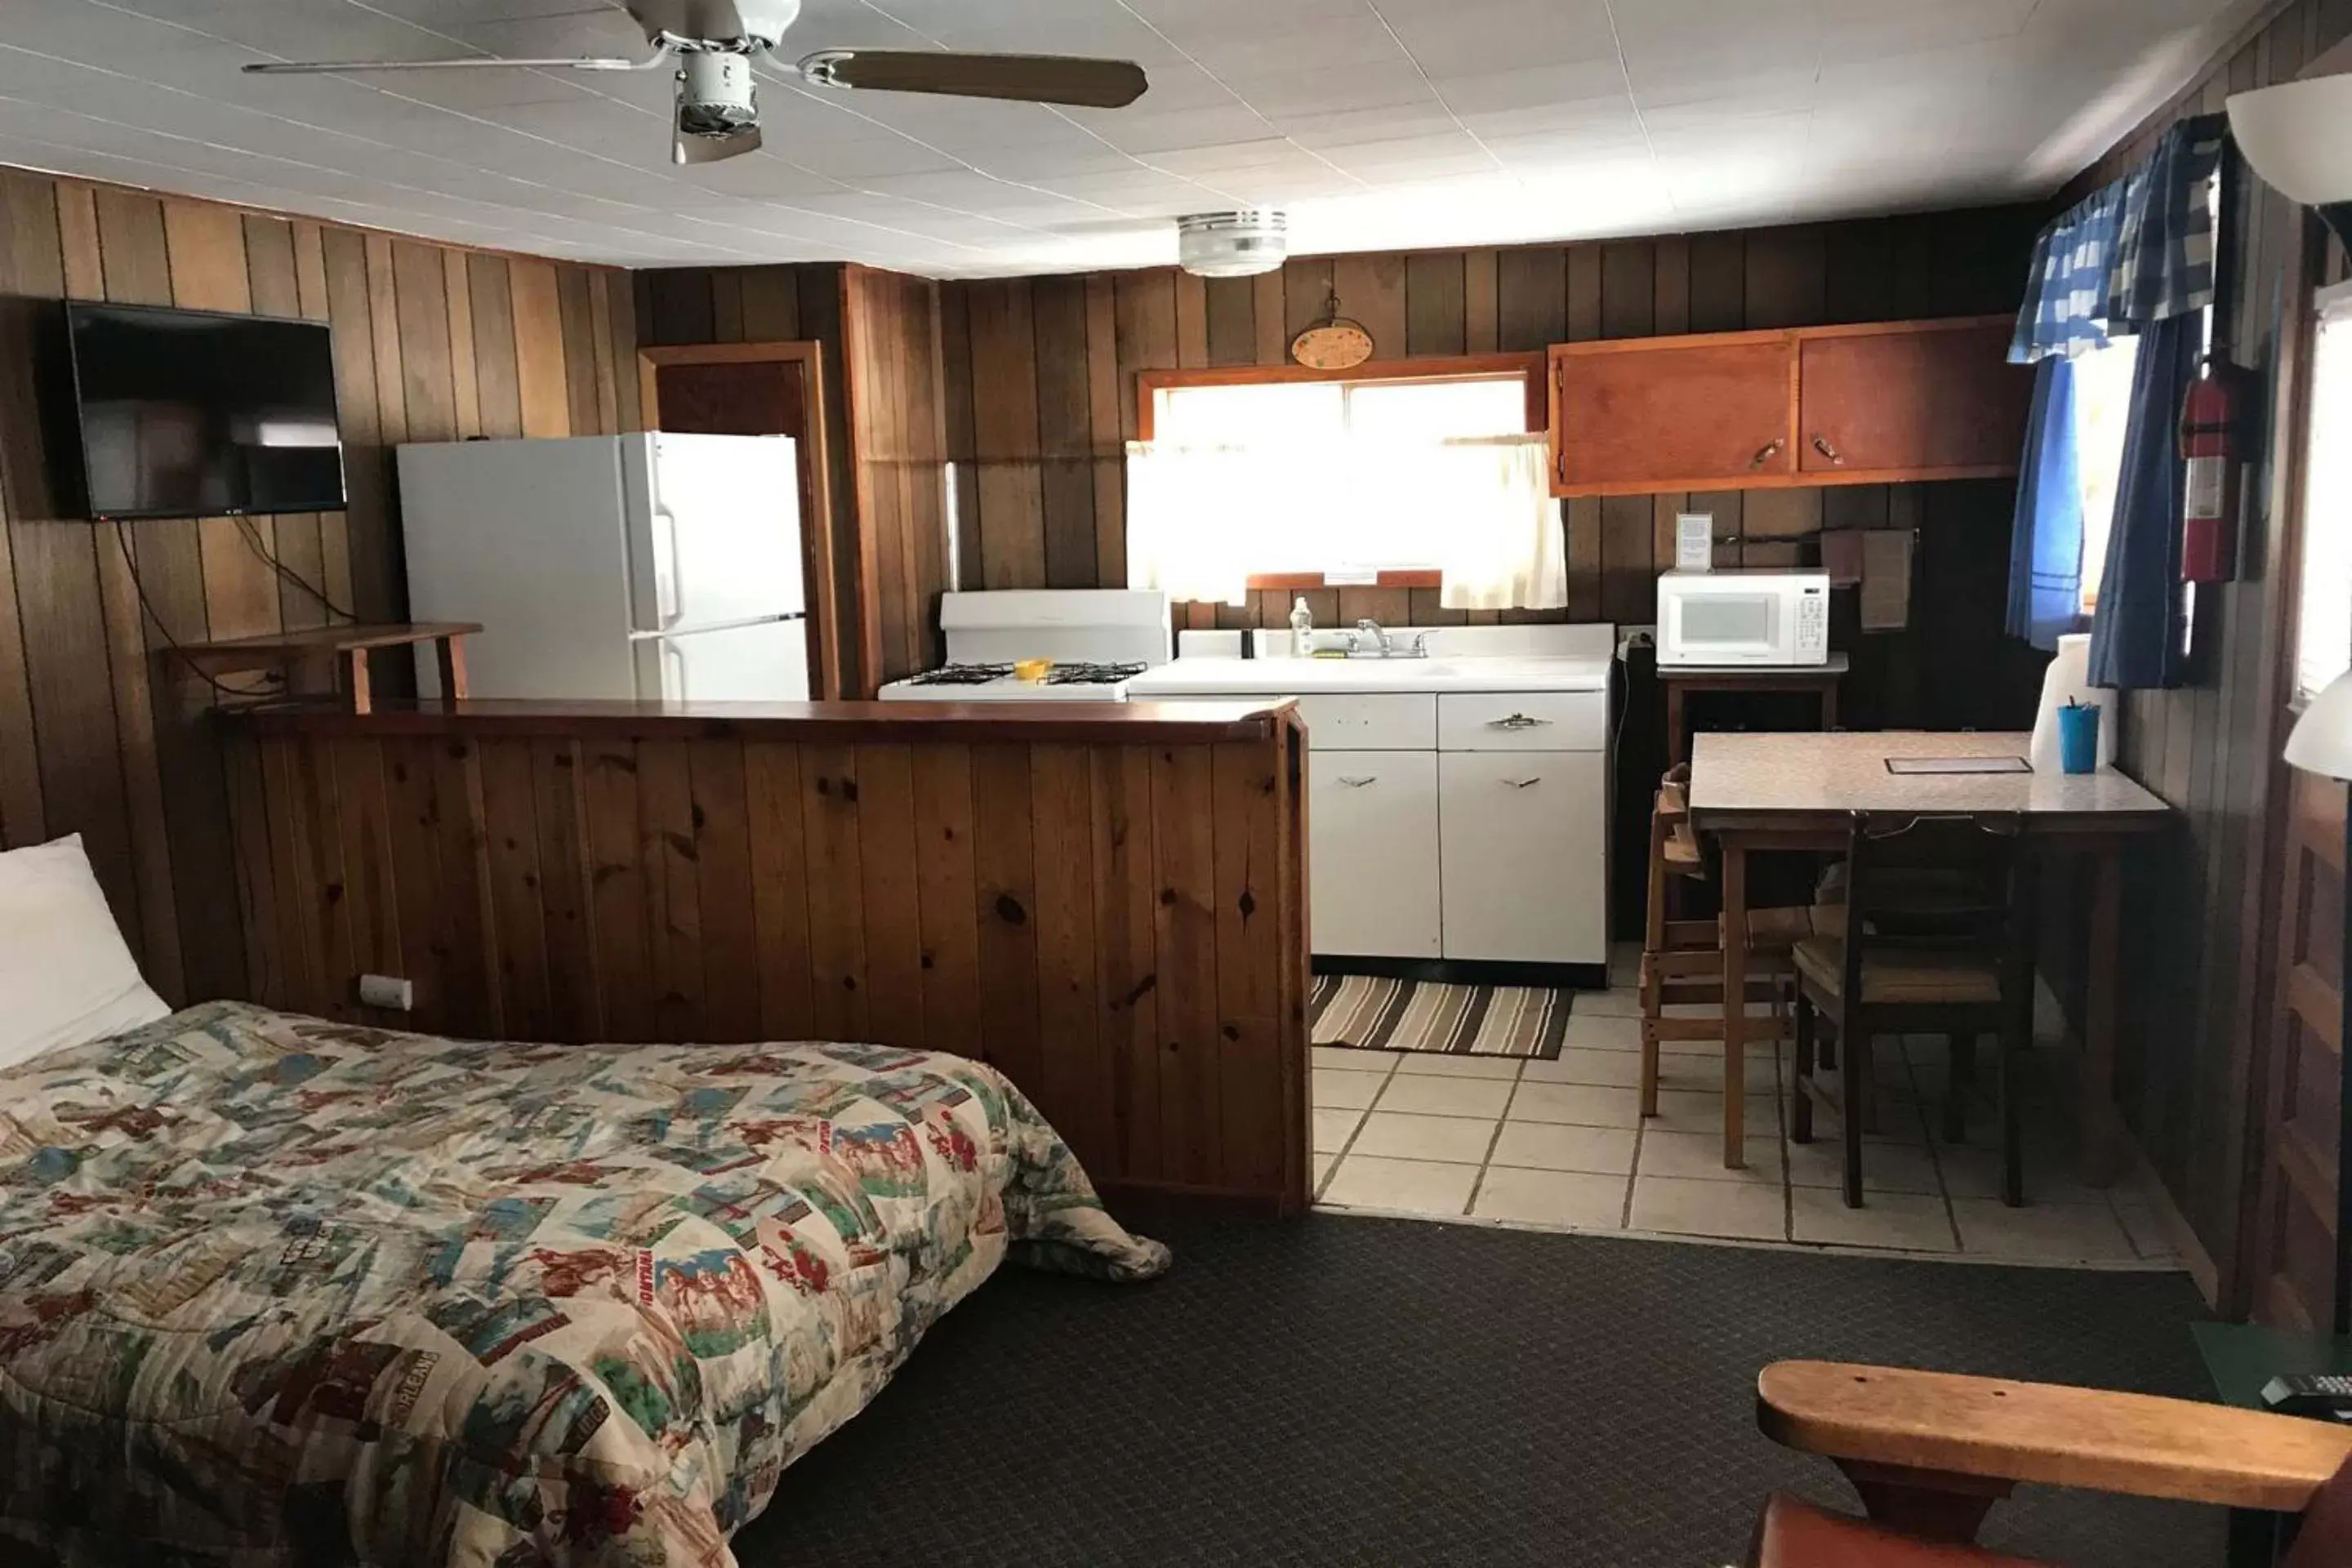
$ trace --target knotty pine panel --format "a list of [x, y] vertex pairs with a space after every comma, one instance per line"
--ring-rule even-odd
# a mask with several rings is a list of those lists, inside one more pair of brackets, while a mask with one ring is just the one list
[[[1069, 1140], [1098, 1184], [1223, 1195], [1288, 1213], [1305, 1206], [1309, 1163], [1302, 728], [1276, 721], [1257, 739], [1129, 744], [1141, 731], [1099, 741], [806, 742], [786, 726], [729, 725], [692, 739], [656, 738], [583, 720], [580, 734], [318, 731], [298, 719], [225, 727], [224, 761], [237, 860], [234, 901], [250, 970], [237, 993], [290, 1010], [489, 1038], [753, 1040], [815, 1035], [972, 1055], [1003, 1069]], [[375, 967], [415, 980], [417, 1006], [405, 1017], [357, 1007], [356, 974]]]
[[[539, 303], [629, 297], [625, 278], [600, 269], [514, 258], [205, 202], [17, 171], [0, 171], [0, 848], [79, 832], [111, 906], [151, 984], [173, 1003], [249, 993], [266, 968], [226, 910], [272, 854], [269, 825], [233, 823], [223, 755], [203, 716], [211, 694], [180, 672], [171, 643], [320, 625], [348, 611], [368, 619], [398, 618], [406, 606], [388, 443], [521, 432], [527, 371], [536, 434], [593, 434], [624, 427], [617, 397], [607, 414], [595, 388], [635, 384], [634, 306], [595, 322]], [[309, 587], [278, 576], [232, 519], [142, 521], [115, 528], [60, 517], [50, 492], [29, 343], [52, 302], [68, 298], [303, 317], [332, 327], [350, 496], [348, 511], [250, 520], [250, 532]], [[373, 874], [386, 840], [413, 842], [419, 795], [434, 781], [404, 763], [399, 789], [345, 802], [337, 767], [307, 775], [305, 812], [357, 811], [370, 851], [342, 870]], [[375, 673], [378, 690], [400, 691], [410, 676], [405, 658], [386, 658]], [[288, 921], [313, 918], [309, 896], [283, 906]], [[528, 272], [518, 310], [515, 269]]]

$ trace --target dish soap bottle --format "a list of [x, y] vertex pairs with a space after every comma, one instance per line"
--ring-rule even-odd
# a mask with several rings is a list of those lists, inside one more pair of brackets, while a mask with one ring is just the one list
[[1313, 624], [1312, 614], [1303, 596], [1296, 598], [1288, 617], [1290, 628], [1291, 655], [1296, 658], [1311, 658], [1313, 651]]

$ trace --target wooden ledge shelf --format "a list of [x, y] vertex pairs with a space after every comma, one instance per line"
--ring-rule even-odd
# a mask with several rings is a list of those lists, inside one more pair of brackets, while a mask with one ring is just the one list
[[288, 696], [316, 697], [338, 690], [338, 676], [351, 712], [362, 715], [373, 710], [368, 656], [376, 649], [435, 643], [442, 690], [450, 699], [463, 700], [467, 693], [463, 638], [484, 629], [478, 623], [451, 623], [351, 624], [287, 631], [256, 637], [179, 645], [176, 652], [191, 669], [206, 679], [264, 670], [283, 672]]
[[1297, 723], [1295, 700], [1280, 698], [1228, 701], [1139, 702], [698, 702], [488, 700], [450, 703], [391, 701], [365, 713], [289, 703], [240, 710], [237, 721], [246, 732], [267, 737], [427, 737], [481, 741], [533, 738], [605, 742], [706, 739], [829, 744], [919, 742], [1106, 744], [1169, 748], [1267, 739]]

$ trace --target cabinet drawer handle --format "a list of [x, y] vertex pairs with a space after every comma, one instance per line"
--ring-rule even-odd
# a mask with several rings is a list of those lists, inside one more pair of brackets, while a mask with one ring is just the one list
[[1843, 456], [1823, 436], [1817, 434], [1811, 437], [1811, 444], [1817, 451], [1833, 464], [1842, 465], [1844, 461]]
[[1756, 452], [1749, 465], [1751, 468], [1759, 468], [1783, 449], [1785, 439], [1777, 437]]
[[1539, 775], [1524, 779], [1505, 779], [1501, 781], [1508, 786], [1517, 790], [1524, 790], [1540, 784], [1542, 780]]
[[1342, 785], [1351, 788], [1360, 788], [1377, 784], [1377, 776], [1357, 775], [1352, 776], [1343, 775], [1338, 780]]
[[1550, 721], [1515, 712], [1504, 718], [1488, 721], [1488, 727], [1512, 731], [1521, 731], [1549, 724]]

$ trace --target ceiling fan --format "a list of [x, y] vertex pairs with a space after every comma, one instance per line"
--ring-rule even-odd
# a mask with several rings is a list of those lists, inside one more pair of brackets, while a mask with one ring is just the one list
[[[358, 71], [506, 68], [645, 71], [677, 65], [673, 156], [676, 163], [706, 163], [751, 152], [762, 144], [751, 68], [754, 58], [769, 58], [801, 14], [803, 0], [627, 0], [626, 10], [644, 28], [655, 53], [644, 60], [613, 58], [506, 58], [484, 57], [428, 60], [257, 63], [241, 68], [249, 74], [337, 74]], [[1125, 108], [1146, 91], [1149, 79], [1134, 62], [1074, 57], [830, 48], [776, 65], [815, 85], [830, 88], [918, 92], [1101, 108]]]

